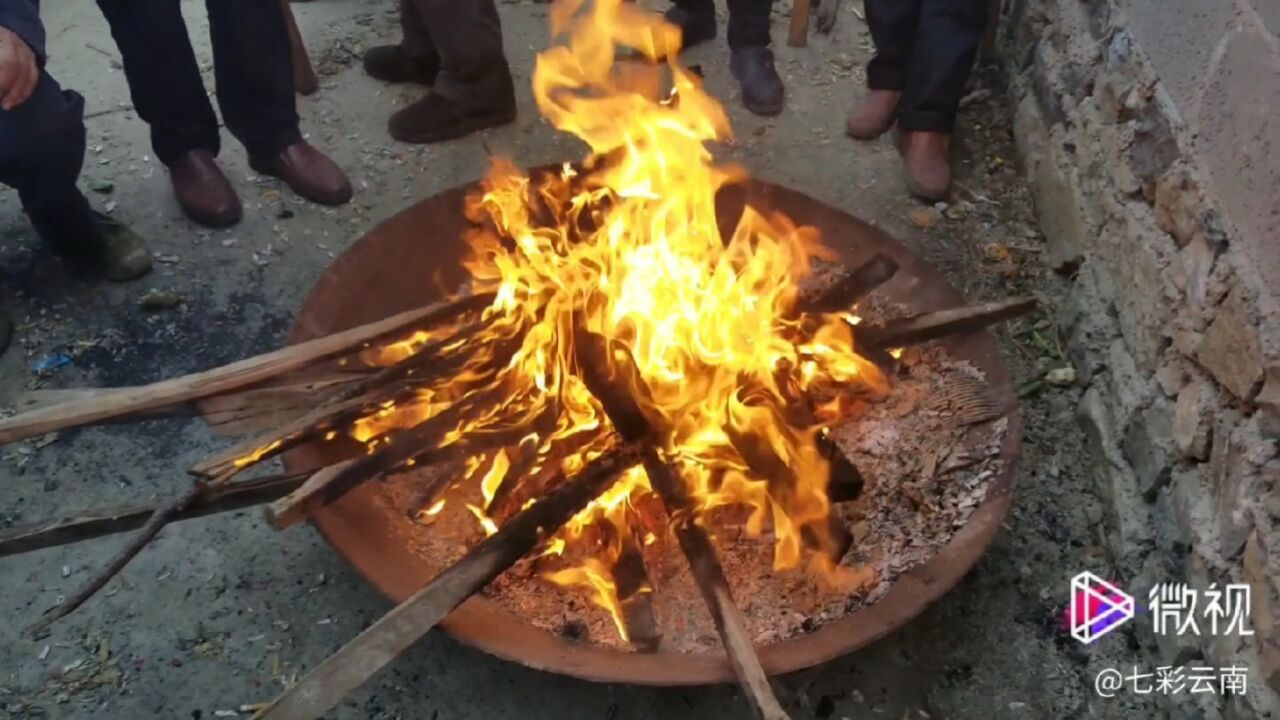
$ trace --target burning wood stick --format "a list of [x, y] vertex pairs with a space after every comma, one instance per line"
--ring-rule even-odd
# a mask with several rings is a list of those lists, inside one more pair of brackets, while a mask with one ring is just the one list
[[185, 511], [207, 492], [220, 489], [228, 483], [236, 472], [232, 471], [208, 481], [196, 481], [189, 489], [153, 511], [142, 528], [127, 545], [114, 557], [110, 563], [87, 581], [80, 589], [64, 602], [46, 611], [45, 616], [27, 628], [27, 635], [36, 636], [50, 625], [74, 611], [90, 598], [117, 574], [152, 540], [169, 521]]
[[627, 639], [642, 652], [656, 651], [662, 635], [654, 615], [652, 605], [653, 587], [644, 564], [641, 539], [637, 536], [642, 530], [642, 524], [633, 509], [627, 508], [628, 528], [614, 528], [619, 534], [620, 552], [612, 567], [612, 573], [619, 605], [621, 619], [626, 629]]
[[[64, 517], [6, 530], [0, 532], [0, 557], [19, 554], [141, 528], [159, 508], [154, 504], [136, 504], [74, 513]], [[172, 521], [183, 520], [237, 510], [272, 501], [289, 493], [301, 485], [310, 473], [290, 473], [269, 476], [233, 483], [210, 491], [199, 497], [185, 509], [174, 513]]]
[[997, 323], [1030, 313], [1038, 307], [1038, 300], [1032, 296], [944, 309], [860, 327], [857, 334], [860, 341], [885, 349], [918, 344], [952, 335], [976, 331]]
[[[265, 517], [276, 530], [284, 529], [300, 522], [316, 509], [333, 502], [364, 482], [383, 477], [403, 468], [424, 466], [462, 459], [479, 451], [513, 444], [529, 432], [529, 427], [517, 427], [501, 430], [468, 432], [466, 437], [441, 447], [440, 441], [477, 408], [491, 405], [505, 395], [507, 387], [499, 386], [471, 396], [413, 427], [395, 434], [390, 441], [374, 452], [321, 469], [297, 490], [266, 507]], [[448, 485], [448, 478], [438, 476], [431, 485], [423, 489], [422, 503], [430, 504]]]
[[373, 398], [369, 393], [390, 387], [398, 381], [411, 377], [424, 383], [454, 373], [474, 355], [470, 352], [446, 353], [450, 347], [474, 332], [480, 325], [474, 324], [454, 335], [427, 345], [411, 356], [380, 370], [372, 376], [341, 389], [324, 405], [262, 436], [237, 445], [203, 461], [192, 468], [190, 472], [203, 476], [215, 476], [235, 466], [256, 463], [274, 457], [370, 413], [369, 405], [377, 400], [411, 395], [412, 391], [404, 388], [393, 388]]
[[260, 717], [264, 720], [309, 720], [316, 718], [383, 668], [428, 631], [437, 625], [447, 614], [536, 547], [541, 538], [549, 536], [613, 484], [622, 473], [638, 461], [635, 447], [621, 444], [590, 462], [575, 477], [563, 482], [535, 504], [521, 511], [490, 537], [480, 542], [426, 585], [308, 673], [303, 679], [285, 692]]
[[678, 472], [659, 455], [655, 432], [656, 420], [649, 417], [644, 404], [648, 389], [628, 353], [621, 345], [610, 349], [608, 339], [580, 328], [574, 338], [580, 374], [585, 384], [600, 403], [621, 436], [639, 446], [641, 460], [651, 483], [665, 504], [677, 537], [724, 645], [733, 670], [745, 692], [755, 717], [762, 720], [784, 720], [788, 718], [774, 694], [747, 633], [744, 617], [734, 602], [727, 580], [709, 535], [704, 527], [696, 523], [693, 504], [685, 482]]
[[794, 310], [795, 314], [812, 313], [841, 312], [847, 310], [873, 290], [891, 279], [899, 268], [897, 262], [884, 253], [878, 253], [860, 266], [851, 270], [840, 264], [822, 263], [805, 281], [798, 295]]
[[439, 323], [467, 312], [482, 309], [493, 302], [493, 293], [483, 293], [404, 312], [382, 320], [243, 360], [217, 368], [143, 386], [105, 390], [100, 394], [23, 413], [0, 421], [0, 445], [67, 428], [98, 423], [118, 418], [140, 414], [242, 389], [315, 363], [357, 350], [365, 344], [414, 327]]

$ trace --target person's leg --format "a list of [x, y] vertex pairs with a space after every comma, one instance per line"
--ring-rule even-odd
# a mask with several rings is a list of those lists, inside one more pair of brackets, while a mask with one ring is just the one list
[[681, 42], [685, 48], [714, 39], [717, 33], [717, 25], [714, 0], [674, 0], [673, 6], [664, 14], [666, 20], [680, 28], [682, 33]]
[[280, 178], [300, 196], [317, 203], [334, 205], [348, 202], [353, 192], [345, 175], [332, 160], [303, 140], [297, 113], [287, 27], [281, 4], [268, 0], [206, 0], [219, 104], [228, 128], [245, 147], [252, 167], [257, 172]]
[[150, 128], [153, 147], [159, 160], [166, 165], [178, 204], [188, 216], [200, 224], [212, 227], [223, 227], [236, 223], [241, 217], [241, 204], [230, 183], [222, 173], [215, 159], [220, 150], [218, 121], [206, 92], [178, 3], [173, 0], [98, 0], [120, 50], [135, 109]]
[[279, 3], [266, 0], [206, 0], [209, 23], [218, 101], [227, 128], [247, 149], [251, 157], [271, 155], [301, 140], [285, 20]]
[[399, 4], [402, 39], [399, 44], [371, 47], [364, 55], [363, 66], [366, 73], [376, 79], [393, 83], [415, 83], [431, 85], [439, 73], [440, 59], [421, 15], [413, 0], [400, 0]]
[[730, 69], [740, 84], [741, 95], [745, 106], [752, 112], [761, 115], [775, 115], [783, 109], [785, 92], [782, 81], [775, 68], [773, 55], [770, 49], [770, 16], [773, 0], [729, 0], [728, 42], [731, 52]]
[[30, 98], [12, 110], [0, 111], [0, 182], [16, 189], [25, 212], [44, 241], [76, 270], [106, 275], [109, 279], [124, 280], [136, 278], [150, 269], [150, 257], [139, 237], [123, 238], [104, 232], [103, 224], [77, 186], [85, 149], [85, 130], [83, 122], [83, 98], [73, 91], [65, 91], [43, 70]]
[[901, 133], [901, 148], [906, 166], [908, 186], [912, 193], [927, 200], [941, 200], [949, 196], [951, 183], [949, 140], [964, 90], [986, 27], [988, 0], [924, 0], [904, 93], [898, 107], [897, 123]]
[[728, 0], [729, 15], [727, 41], [731, 50], [751, 47], [766, 47], [770, 45], [770, 16], [774, 0]]
[[892, 126], [898, 105], [907, 80], [923, 0], [865, 0], [866, 18], [875, 47], [875, 54], [867, 67], [867, 79], [869, 91], [850, 114], [846, 126], [847, 134], [858, 139], [871, 139], [877, 137]]
[[506, 124], [514, 120], [516, 111], [513, 79], [505, 56], [499, 15], [493, 0], [413, 0], [440, 58], [440, 69], [433, 89], [426, 97], [394, 114], [389, 122], [389, 130], [396, 139], [407, 142], [429, 143], [452, 139], [480, 129]]
[[952, 129], [961, 99], [986, 27], [988, 7], [988, 0], [924, 0], [915, 37], [916, 41], [908, 68], [898, 119], [899, 128], [909, 130], [948, 132]]
[[215, 155], [220, 151], [218, 122], [203, 85], [197, 63], [178, 4], [173, 0], [98, 0], [121, 54], [135, 110], [150, 127], [153, 148], [160, 161], [169, 164], [192, 149], [206, 150]]

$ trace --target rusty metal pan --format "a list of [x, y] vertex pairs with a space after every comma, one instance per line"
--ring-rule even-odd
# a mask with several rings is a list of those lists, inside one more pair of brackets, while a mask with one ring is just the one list
[[[297, 342], [371, 321], [430, 302], [465, 281], [462, 200], [473, 184], [430, 197], [399, 213], [356, 242], [332, 264], [308, 295], [288, 341]], [[989, 332], [947, 339], [949, 353], [982, 369], [1010, 422], [1001, 450], [1004, 462], [987, 495], [965, 526], [930, 560], [900, 577], [882, 599], [810, 634], [758, 648], [763, 664], [771, 675], [811, 667], [861, 648], [907, 623], [954, 586], [976, 564], [998, 530], [1009, 507], [1021, 451], [1020, 419], [1009, 373]], [[463, 604], [442, 623], [443, 629], [459, 640], [494, 655], [534, 668], [596, 681], [656, 685], [694, 685], [732, 682], [733, 676], [725, 654], [633, 653], [571, 641], [535, 627], [491, 601], [477, 596]], [[718, 200], [722, 228], [731, 227], [747, 198], [755, 208], [781, 211], [798, 223], [817, 227], [826, 243], [854, 264], [879, 251], [890, 254], [902, 268], [879, 292], [915, 311], [933, 310], [964, 301], [939, 273], [881, 230], [799, 193], [757, 180], [723, 191]], [[443, 568], [411, 551], [412, 523], [377, 500], [380, 486], [371, 482], [314, 515], [314, 523], [332, 547], [390, 599], [400, 603]], [[307, 446], [285, 456], [286, 467], [301, 468], [326, 460], [324, 446]]]

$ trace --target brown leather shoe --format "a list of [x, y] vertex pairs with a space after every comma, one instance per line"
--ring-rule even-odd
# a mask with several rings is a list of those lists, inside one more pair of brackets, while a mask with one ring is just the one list
[[342, 170], [327, 156], [305, 141], [299, 141], [268, 157], [250, 158], [250, 167], [257, 172], [281, 179], [298, 195], [313, 202], [325, 205], [340, 205], [349, 201], [353, 193], [351, 185]]
[[233, 225], [241, 219], [242, 209], [240, 201], [232, 186], [219, 167], [211, 151], [197, 149], [188, 152], [168, 165], [171, 181], [177, 201], [186, 215], [194, 221], [207, 227], [218, 228]]
[[846, 125], [846, 132], [851, 137], [862, 140], [871, 140], [886, 132], [893, 124], [897, 108], [902, 92], [895, 90], [871, 89], [849, 115]]
[[904, 159], [908, 188], [913, 195], [929, 201], [937, 201], [946, 200], [950, 194], [952, 175], [949, 154], [949, 133], [921, 131], [901, 131], [899, 139], [899, 149]]

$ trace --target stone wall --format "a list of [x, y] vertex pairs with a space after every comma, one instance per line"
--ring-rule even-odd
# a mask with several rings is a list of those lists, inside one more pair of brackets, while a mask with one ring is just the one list
[[1247, 698], [1182, 697], [1168, 707], [1176, 718], [1280, 717], [1280, 460], [1276, 453], [1280, 424], [1280, 59], [1280, 0], [1005, 0], [997, 55], [1007, 70], [1018, 142], [1048, 245], [1045, 260], [1073, 280], [1072, 301], [1059, 318], [1084, 389], [1078, 415], [1092, 437], [1091, 469], [1108, 508], [1103, 537], [1119, 575], [1141, 600], [1152, 583], [1186, 581], [1197, 588], [1247, 582], [1252, 588], [1252, 638], [1161, 637], [1140, 626], [1133, 636], [1148, 649], [1152, 665], [1248, 666], [1251, 673]]

